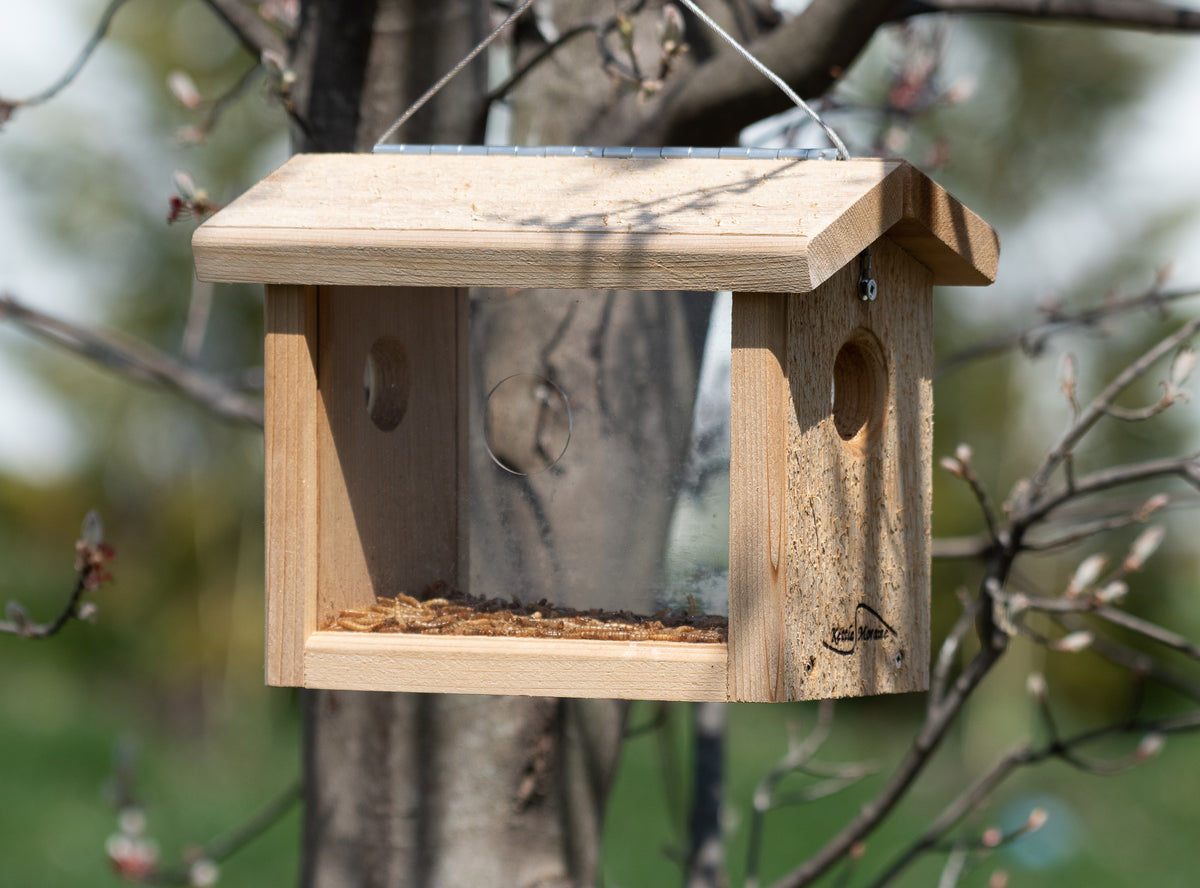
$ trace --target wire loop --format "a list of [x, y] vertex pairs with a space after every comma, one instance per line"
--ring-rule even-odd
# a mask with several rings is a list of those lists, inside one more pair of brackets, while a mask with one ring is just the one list
[[412, 104], [377, 140], [376, 147], [385, 142], [410, 118], [481, 52], [489, 45], [512, 23], [524, 13], [532, 4], [534, 0], [522, 0], [512, 12], [449, 71]]
[[[833, 145], [840, 160], [849, 160], [850, 153], [842, 140], [814, 109], [805, 102], [784, 80], [772, 71], [709, 16], [692, 0], [679, 0], [705, 24], [722, 38], [781, 91], [819, 126]], [[532, 5], [533, 0], [522, 0], [511, 13], [450, 70], [413, 103], [378, 139], [375, 147], [377, 152], [399, 129], [406, 122], [454, 77]]]

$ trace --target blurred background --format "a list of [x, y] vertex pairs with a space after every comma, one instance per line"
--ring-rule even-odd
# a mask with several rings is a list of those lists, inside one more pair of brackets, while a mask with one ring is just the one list
[[[73, 546], [83, 514], [95, 507], [116, 552], [115, 581], [93, 596], [99, 617], [42, 643], [0, 635], [0, 882], [112, 886], [104, 842], [116, 829], [114, 759], [135, 756], [137, 795], [165, 860], [241, 823], [296, 779], [299, 768], [296, 694], [262, 686], [262, 439], [259, 430], [222, 421], [162, 390], [130, 383], [0, 322], [0, 599], [20, 601], [37, 620], [55, 615], [73, 586]], [[1166, 288], [1200, 286], [1200, 39], [985, 20], [927, 20], [883, 31], [827, 103], [855, 153], [907, 156], [997, 228], [1004, 246], [996, 285], [937, 293], [938, 359], [1045, 318], [1048, 306], [1070, 310], [1148, 291], [1169, 267]], [[0, 292], [80, 325], [116, 328], [211, 373], [238, 380], [262, 364], [261, 294], [254, 288], [197, 285], [190, 255], [191, 221], [167, 225], [176, 170], [185, 170], [219, 204], [231, 199], [288, 156], [285, 121], [260, 75], [251, 78], [205, 139], [193, 141], [205, 111], [187, 110], [167, 85], [172, 72], [185, 71], [206, 99], [223, 94], [254, 64], [198, 0], [133, 1], [116, 17], [111, 32], [79, 79], [47, 105], [19, 110], [0, 133]], [[1181, 736], [1149, 763], [1111, 780], [1088, 777], [1054, 763], [1016, 775], [972, 824], [1017, 827], [1038, 806], [1050, 814], [1045, 829], [1000, 851], [962, 884], [987, 884], [993, 869], [1005, 868], [1015, 884], [1191, 886], [1200, 813], [1192, 790], [1200, 770], [1200, 742]], [[1105, 325], [945, 371], [935, 383], [937, 457], [968, 441], [977, 471], [998, 501], [1035, 466], [1070, 418], [1057, 378], [1064, 350], [1078, 355], [1080, 398], [1088, 398], [1128, 361], [1196, 310], [1186, 300], [1156, 312], [1124, 313]], [[1064, 731], [1082, 729], [1126, 710], [1130, 681], [1094, 654], [1055, 654], [1020, 640], [978, 693], [926, 778], [868, 844], [884, 861], [1003, 751], [1040, 730], [1024, 681], [1031, 670], [1045, 672]], [[691, 750], [687, 707], [637, 704], [606, 831], [608, 885], [663, 885], [681, 878]], [[840, 702], [822, 759], [875, 763], [881, 772], [827, 799], [767, 814], [760, 873], [769, 880], [807, 856], [875, 791], [903, 752], [923, 711], [923, 696]], [[53, 82], [78, 54], [105, 6], [92, 0], [37, 4], [0, 0], [0, 96], [19, 100]], [[816, 722], [816, 705], [730, 706], [727, 787], [730, 879], [743, 881], [752, 789], [786, 748], [789, 725], [804, 733]], [[1165, 549], [1131, 583], [1129, 610], [1200, 638], [1194, 516], [1170, 509]], [[1078, 456], [1081, 467], [1197, 451], [1197, 405], [1187, 402], [1147, 424], [1107, 424]], [[222, 867], [222, 885], [284, 884], [295, 880], [300, 821], [294, 812]], [[1022, 561], [1023, 581], [1052, 593], [1063, 588], [1082, 557], [1104, 549], [1119, 559], [1138, 530], [1133, 528], [1064, 553]], [[965, 485], [935, 469], [934, 536], [976, 534], [982, 521]], [[936, 562], [934, 596], [935, 646], [959, 613], [954, 588], [978, 584], [979, 567], [971, 562]], [[816, 133], [786, 115], [746, 134], [752, 144], [820, 144]], [[933, 884], [943, 862], [936, 854], [914, 869], [900, 884]], [[1151, 703], [1168, 712], [1176, 703], [1151, 686]], [[1158, 374], [1133, 394], [1152, 404]]]

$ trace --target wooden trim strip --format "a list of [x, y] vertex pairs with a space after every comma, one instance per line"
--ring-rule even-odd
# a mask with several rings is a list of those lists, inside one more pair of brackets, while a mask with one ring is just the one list
[[266, 635], [266, 680], [269, 685], [296, 686], [303, 682], [303, 642], [316, 627], [318, 484], [317, 453], [317, 287], [268, 286], [265, 295], [265, 381]]
[[363, 634], [329, 631], [312, 633], [304, 647], [305, 686], [355, 690], [526, 695], [698, 701], [726, 701], [726, 645], [519, 638], [475, 638], [388, 634]]
[[573, 232], [532, 232], [418, 231], [336, 229], [318, 232], [302, 228], [222, 228], [198, 230], [193, 242], [197, 274], [201, 280], [264, 283], [299, 280], [322, 285], [381, 286], [501, 286], [568, 289], [591, 288], [776, 291], [805, 292], [812, 290], [804, 237], [756, 235], [707, 236], [682, 234], [627, 235], [613, 238]]

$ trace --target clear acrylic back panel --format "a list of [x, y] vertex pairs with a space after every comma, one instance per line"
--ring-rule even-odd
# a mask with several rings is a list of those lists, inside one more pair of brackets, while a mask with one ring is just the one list
[[[549, 603], [563, 607], [655, 614], [665, 609], [723, 615], [728, 614], [730, 352], [728, 295], [718, 296], [708, 324], [709, 295], [642, 292], [490, 290], [473, 294], [471, 308], [469, 464], [470, 468], [469, 591], [473, 596]], [[709, 328], [702, 350], [696, 346]]]

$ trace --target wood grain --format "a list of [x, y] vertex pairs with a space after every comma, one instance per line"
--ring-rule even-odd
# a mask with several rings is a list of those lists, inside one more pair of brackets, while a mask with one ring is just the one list
[[[317, 620], [320, 625], [343, 609], [373, 604], [376, 596], [418, 591], [438, 580], [454, 585], [465, 582], [467, 524], [464, 513], [466, 480], [466, 312], [465, 291], [449, 292], [434, 289], [322, 288], [320, 304], [320, 341], [318, 455], [320, 477]], [[403, 414], [393, 429], [380, 429], [368, 413], [364, 387], [364, 368], [372, 346], [383, 339], [402, 356], [408, 372]]]
[[773, 701], [786, 699], [784, 672], [784, 605], [786, 581], [786, 482], [787, 411], [790, 399], [785, 371], [787, 363], [787, 300], [774, 293], [733, 293], [731, 371], [729, 597], [729, 699], [737, 701]]
[[999, 237], [989, 225], [967, 209], [933, 181], [911, 167], [906, 172], [902, 220], [888, 232], [889, 238], [931, 270], [936, 285], [963, 285], [980, 286], [992, 283], [995, 279], [999, 256]]
[[316, 625], [318, 487], [317, 448], [317, 291], [316, 287], [267, 286], [265, 297], [265, 451], [266, 550], [266, 682], [272, 685], [295, 686], [303, 682], [303, 644]]
[[192, 240], [200, 279], [331, 284], [663, 289], [667, 288], [789, 292], [809, 292], [881, 235], [900, 224], [905, 246], [939, 274], [980, 284], [995, 277], [995, 234], [983, 221], [903, 161], [696, 160], [362, 155], [298, 155], [200, 227]]
[[318, 631], [309, 638], [305, 648], [305, 682], [309, 687], [445, 693], [542, 695], [546, 696], [698, 701], [726, 699], [726, 645], [704, 644], [491, 638], [483, 639], [431, 636], [401, 636]]
[[[875, 302], [862, 302], [857, 294], [858, 264], [849, 265], [811, 295], [789, 296], [787, 370], [793, 410], [788, 414], [788, 522], [785, 668], [788, 699], [812, 699], [923, 690], [929, 683], [929, 563], [932, 423], [931, 272], [885, 238], [872, 247], [872, 269], [880, 292]], [[856, 412], [866, 423], [848, 438]], [[839, 352], [847, 342], [851, 347], [837, 366]]]

